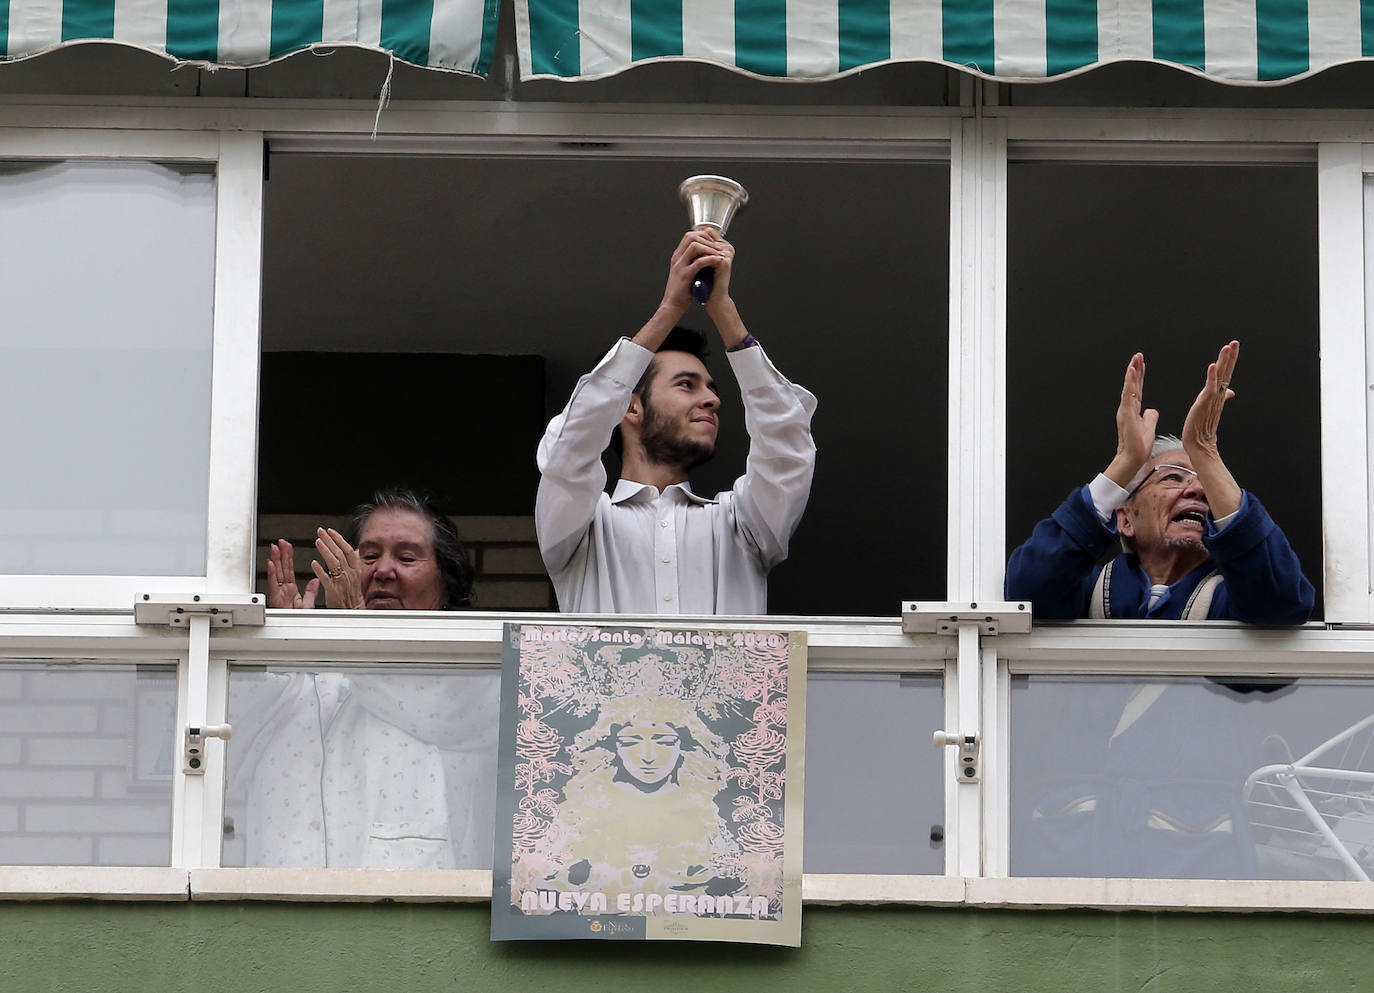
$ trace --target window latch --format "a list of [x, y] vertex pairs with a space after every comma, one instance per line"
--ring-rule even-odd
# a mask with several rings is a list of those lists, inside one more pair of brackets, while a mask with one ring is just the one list
[[214, 737], [228, 742], [232, 734], [232, 725], [226, 724], [206, 726], [188, 726], [185, 730], [183, 773], [187, 775], [205, 775], [204, 752], [205, 739]]
[[980, 748], [980, 736], [976, 734], [963, 735], [956, 731], [936, 730], [933, 736], [933, 743], [936, 748], [955, 747], [959, 749], [959, 767], [958, 782], [963, 783], [979, 783], [979, 773], [978, 768]]

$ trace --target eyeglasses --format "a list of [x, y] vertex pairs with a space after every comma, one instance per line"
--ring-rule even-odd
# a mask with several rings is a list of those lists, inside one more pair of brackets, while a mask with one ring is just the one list
[[1128, 500], [1134, 497], [1139, 490], [1152, 480], [1157, 480], [1161, 489], [1169, 491], [1180, 490], [1190, 485], [1192, 481], [1198, 477], [1198, 473], [1194, 469], [1174, 464], [1162, 463], [1153, 467], [1136, 487], [1128, 495]]

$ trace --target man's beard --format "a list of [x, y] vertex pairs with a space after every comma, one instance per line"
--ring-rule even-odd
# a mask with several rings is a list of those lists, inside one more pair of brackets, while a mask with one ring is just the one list
[[653, 463], [676, 466], [686, 471], [703, 464], [711, 459], [714, 453], [714, 443], [681, 436], [674, 424], [660, 414], [650, 403], [647, 394], [644, 399], [644, 417], [640, 440], [648, 460]]
[[1201, 552], [1210, 557], [1209, 553], [1201, 538], [1185, 537], [1181, 538], [1175, 537], [1165, 539], [1163, 543], [1166, 548], [1186, 549]]

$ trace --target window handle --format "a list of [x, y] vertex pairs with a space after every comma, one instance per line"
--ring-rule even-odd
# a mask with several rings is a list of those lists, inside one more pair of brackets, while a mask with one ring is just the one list
[[204, 744], [206, 738], [218, 738], [227, 742], [232, 736], [232, 725], [226, 724], [206, 726], [188, 726], [185, 731], [183, 773], [187, 775], [204, 775]]
[[976, 734], [963, 735], [956, 731], [936, 730], [933, 735], [933, 743], [936, 748], [955, 747], [959, 748], [959, 783], [977, 783], [979, 779], [978, 767], [980, 744], [980, 736]]

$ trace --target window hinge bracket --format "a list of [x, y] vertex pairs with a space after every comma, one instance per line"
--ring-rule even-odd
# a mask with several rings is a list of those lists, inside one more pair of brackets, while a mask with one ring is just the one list
[[902, 628], [905, 633], [929, 633], [956, 635], [962, 625], [976, 625], [980, 635], [994, 636], [1000, 633], [1025, 633], [1030, 631], [1032, 614], [1030, 603], [1025, 601], [1007, 602], [1003, 601], [975, 602], [970, 601], [950, 602], [907, 601], [902, 604]]
[[212, 629], [237, 626], [258, 627], [265, 625], [265, 596], [261, 594], [224, 595], [216, 594], [195, 594], [191, 596], [168, 596], [145, 593], [137, 596], [134, 607], [135, 623], [173, 627], [188, 627], [191, 616], [209, 616]]

